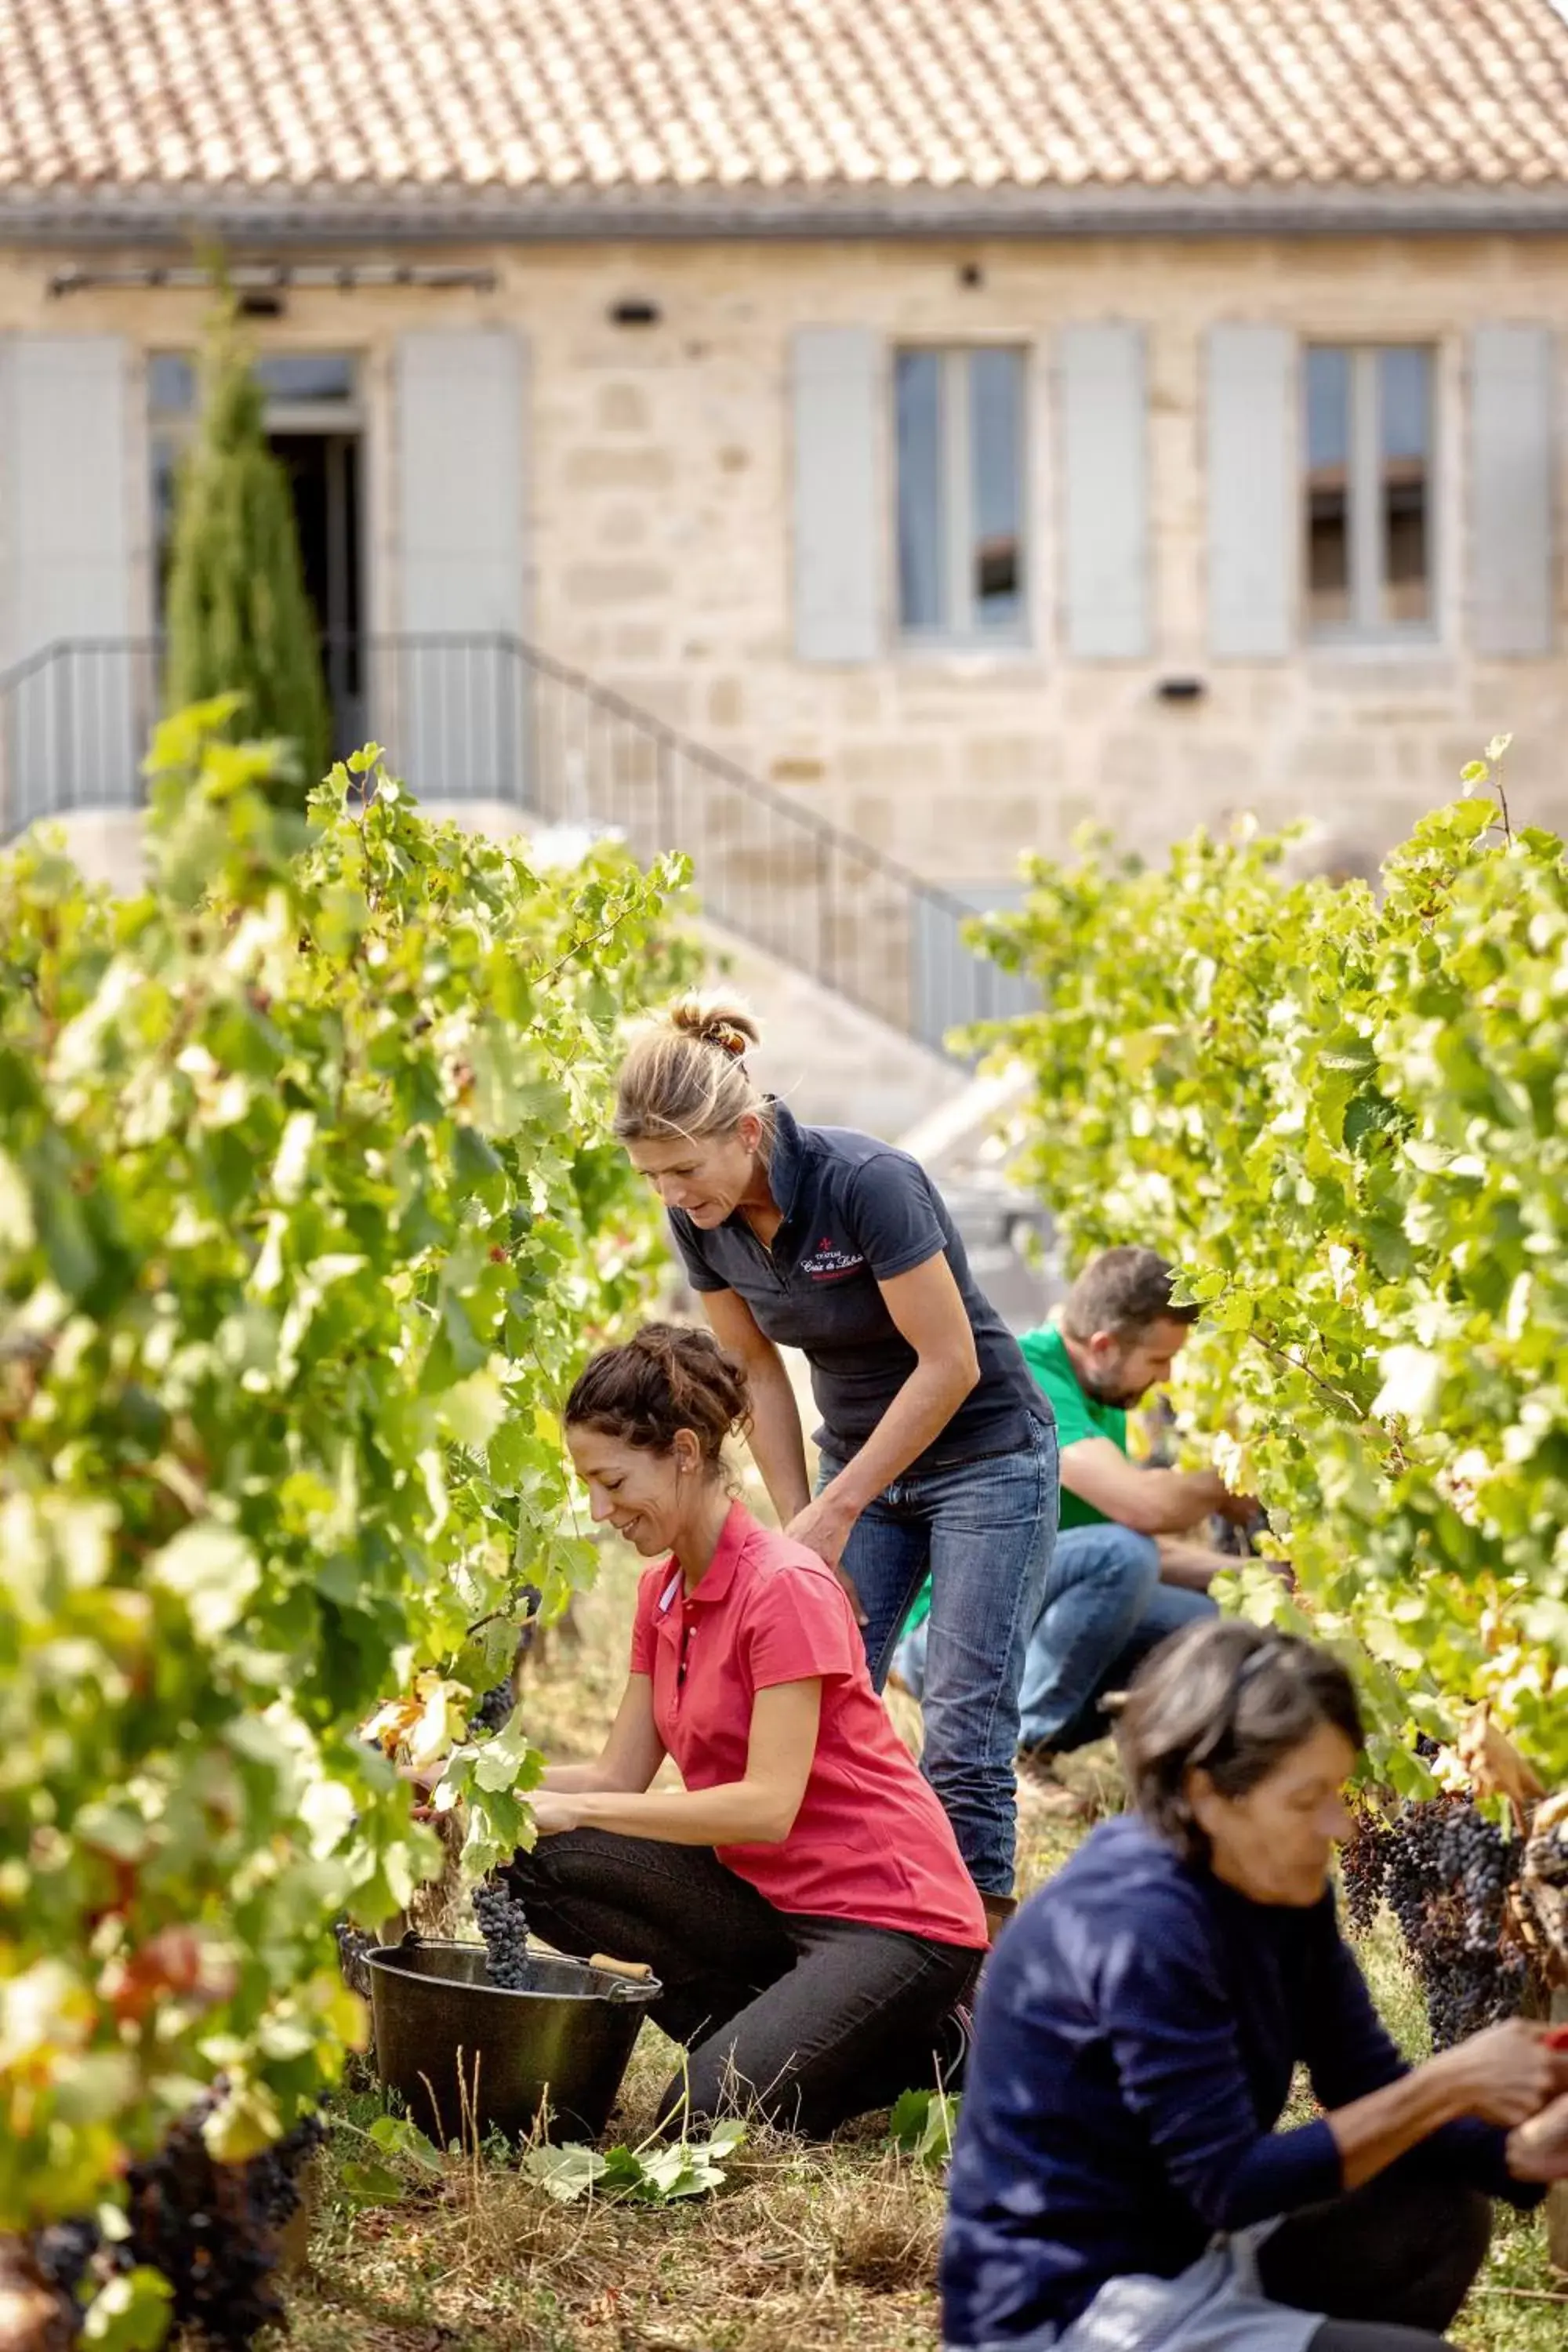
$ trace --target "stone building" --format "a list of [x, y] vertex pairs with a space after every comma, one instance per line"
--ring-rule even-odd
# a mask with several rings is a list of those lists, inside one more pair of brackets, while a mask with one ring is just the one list
[[710, 905], [739, 934], [924, 1038], [984, 1001], [952, 928], [964, 905], [1005, 899], [1018, 853], [1097, 818], [1142, 851], [1237, 808], [1320, 821], [1334, 858], [1366, 863], [1505, 729], [1519, 804], [1565, 823], [1562, 430], [1568, 296], [1568, 27], [1550, 0], [0, 0], [0, 656], [6, 829], [46, 809], [129, 806], [152, 700], [170, 478], [196, 398], [192, 361], [207, 298], [196, 240], [220, 238], [253, 324], [277, 446], [289, 465], [342, 738], [375, 734], [420, 791], [489, 810], [608, 821], [698, 851]]

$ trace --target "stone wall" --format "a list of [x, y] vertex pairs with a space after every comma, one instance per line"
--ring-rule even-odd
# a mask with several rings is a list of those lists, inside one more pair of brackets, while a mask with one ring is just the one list
[[[1568, 772], [1555, 757], [1568, 705], [1563, 661], [1481, 664], [1466, 651], [1462, 591], [1467, 520], [1461, 401], [1465, 333], [1492, 317], [1568, 321], [1568, 247], [1553, 242], [998, 245], [988, 249], [859, 246], [629, 253], [590, 285], [576, 278], [537, 355], [538, 632], [799, 798], [938, 879], [983, 883], [1008, 876], [1021, 845], [1059, 846], [1088, 818], [1144, 851], [1245, 806], [1270, 823], [1315, 818], [1333, 862], [1364, 866], [1420, 812], [1455, 789], [1458, 770], [1495, 731], [1514, 732], [1511, 785], [1532, 817], [1568, 824]], [[787, 381], [788, 334], [796, 325], [854, 322], [904, 339], [1021, 338], [1033, 345], [1031, 541], [1036, 652], [899, 654], [855, 669], [809, 668], [791, 648]], [[1205, 330], [1230, 317], [1286, 323], [1305, 338], [1431, 340], [1439, 351], [1437, 503], [1439, 645], [1429, 651], [1309, 653], [1285, 663], [1213, 665], [1205, 658], [1200, 362]], [[1149, 332], [1155, 654], [1138, 664], [1070, 663], [1059, 653], [1049, 334], [1065, 321], [1114, 315], [1143, 322]], [[598, 299], [624, 288], [660, 302], [661, 324], [632, 334], [607, 325]], [[1154, 688], [1173, 675], [1202, 678], [1207, 691], [1194, 704], [1163, 704]], [[981, 286], [961, 283], [963, 264], [979, 264]]]
[[[507, 320], [529, 339], [530, 631], [538, 641], [927, 875], [959, 885], [1005, 880], [1023, 846], [1058, 847], [1091, 816], [1143, 851], [1246, 805], [1267, 820], [1318, 819], [1336, 863], [1365, 864], [1418, 813], [1453, 789], [1458, 768], [1495, 730], [1512, 730], [1511, 794], [1520, 815], [1568, 824], [1568, 774], [1555, 756], [1568, 707], [1563, 661], [1483, 664], [1466, 650], [1462, 588], [1467, 505], [1460, 401], [1465, 333], [1479, 320], [1519, 318], [1568, 323], [1568, 243], [1535, 241], [858, 243], [478, 249], [442, 257], [494, 266], [496, 291], [295, 292], [265, 341], [362, 350], [368, 394], [368, 586], [371, 625], [397, 626], [397, 499], [390, 416], [392, 339], [402, 327]], [[862, 323], [895, 339], [1022, 341], [1032, 348], [1030, 530], [1034, 651], [898, 654], [857, 668], [805, 667], [792, 653], [787, 361], [794, 328]], [[1270, 320], [1327, 340], [1419, 337], [1439, 347], [1439, 648], [1402, 654], [1306, 653], [1286, 663], [1213, 666], [1205, 659], [1199, 369], [1204, 331], [1217, 319]], [[1073, 664], [1059, 651], [1049, 338], [1065, 322], [1117, 316], [1149, 331], [1155, 656], [1146, 663]], [[0, 259], [0, 329], [122, 331], [142, 350], [191, 345], [203, 298], [173, 290], [47, 296], [47, 274], [68, 257], [16, 253]], [[658, 305], [657, 324], [616, 326], [610, 308], [628, 297]], [[1154, 692], [1172, 675], [1205, 680], [1198, 702], [1167, 705]]]

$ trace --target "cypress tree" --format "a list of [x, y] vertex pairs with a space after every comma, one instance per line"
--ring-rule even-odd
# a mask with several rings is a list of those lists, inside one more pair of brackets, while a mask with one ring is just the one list
[[249, 738], [287, 739], [299, 761], [299, 777], [279, 786], [279, 794], [302, 805], [305, 793], [324, 772], [331, 751], [331, 727], [314, 614], [306, 591], [288, 478], [266, 443], [263, 398], [229, 304], [214, 322], [204, 358], [202, 406], [196, 437], [183, 464], [177, 486], [167, 604], [166, 705], [171, 710], [230, 691], [243, 696], [235, 728]]

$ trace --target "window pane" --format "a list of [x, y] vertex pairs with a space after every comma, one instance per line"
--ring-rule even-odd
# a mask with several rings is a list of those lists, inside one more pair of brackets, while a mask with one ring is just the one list
[[1312, 347], [1307, 352], [1305, 385], [1307, 591], [1309, 628], [1312, 635], [1345, 626], [1350, 619], [1349, 455], [1350, 451], [1350, 352], [1340, 348]]
[[354, 362], [352, 354], [327, 352], [313, 353], [295, 352], [265, 354], [256, 362], [255, 373], [269, 399], [280, 401], [320, 402], [351, 401], [355, 395]]
[[1016, 629], [1023, 610], [1022, 506], [1022, 357], [1014, 351], [981, 351], [972, 354], [970, 367], [971, 474], [973, 616], [981, 631]]
[[196, 395], [196, 373], [195, 362], [186, 354], [153, 353], [149, 361], [149, 404], [153, 412], [187, 415], [195, 409]]
[[1420, 623], [1430, 618], [1430, 538], [1429, 511], [1432, 419], [1431, 361], [1428, 351], [1410, 347], [1384, 349], [1379, 353], [1380, 492], [1385, 618], [1392, 623]]
[[947, 529], [943, 500], [942, 357], [932, 351], [900, 353], [896, 368], [896, 405], [900, 607], [902, 625], [908, 630], [938, 629], [947, 621], [943, 597]]

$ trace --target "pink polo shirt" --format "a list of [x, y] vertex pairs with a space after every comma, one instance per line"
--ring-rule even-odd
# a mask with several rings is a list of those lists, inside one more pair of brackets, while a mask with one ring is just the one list
[[652, 1677], [655, 1724], [688, 1789], [710, 1788], [744, 1778], [755, 1692], [791, 1682], [819, 1678], [822, 1687], [818, 1738], [801, 1808], [788, 1837], [779, 1843], [719, 1847], [718, 1857], [783, 1912], [840, 1917], [977, 1949], [987, 1942], [984, 1909], [942, 1806], [904, 1748], [870, 1682], [862, 1643], [847, 1598], [832, 1571], [808, 1549], [762, 1526], [736, 1503], [703, 1579], [689, 1596], [673, 1558], [640, 1579], [630, 1670]]

